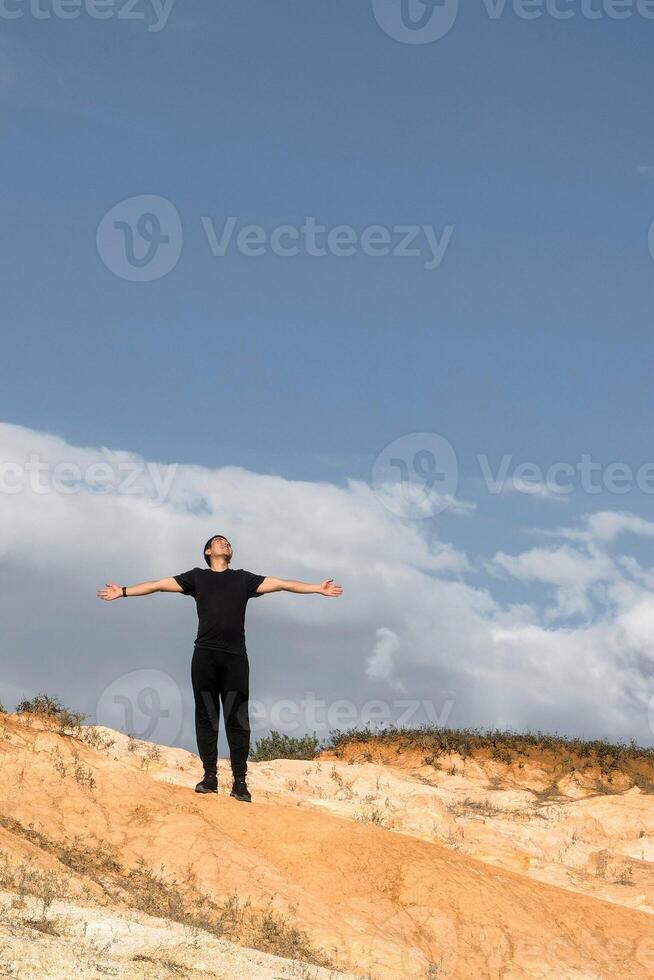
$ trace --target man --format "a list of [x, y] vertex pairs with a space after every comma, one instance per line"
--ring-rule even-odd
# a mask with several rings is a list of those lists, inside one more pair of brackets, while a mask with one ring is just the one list
[[220, 701], [223, 706], [225, 730], [229, 746], [233, 781], [231, 796], [241, 801], [252, 802], [246, 782], [250, 737], [248, 709], [249, 691], [249, 667], [244, 626], [246, 606], [249, 599], [268, 593], [285, 591], [303, 594], [340, 595], [344, 590], [331, 579], [315, 584], [264, 576], [242, 569], [231, 569], [229, 565], [233, 554], [230, 542], [222, 535], [213, 535], [204, 546], [204, 558], [208, 568], [198, 567], [171, 577], [124, 587], [109, 583], [97, 592], [98, 597], [108, 601], [122, 597], [147, 595], [157, 592], [179, 592], [195, 598], [198, 616], [198, 628], [191, 665], [191, 676], [195, 705], [195, 727], [198, 750], [204, 769], [203, 779], [194, 787], [197, 793], [217, 793], [217, 750]]

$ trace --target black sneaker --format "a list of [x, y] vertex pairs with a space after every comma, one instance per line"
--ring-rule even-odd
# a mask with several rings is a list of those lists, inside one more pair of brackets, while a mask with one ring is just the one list
[[217, 780], [217, 775], [213, 774], [205, 774], [203, 780], [196, 785], [195, 792], [200, 793], [218, 793]]
[[238, 800], [245, 802], [251, 802], [252, 800], [251, 795], [247, 787], [245, 779], [234, 779], [232, 789], [230, 795]]

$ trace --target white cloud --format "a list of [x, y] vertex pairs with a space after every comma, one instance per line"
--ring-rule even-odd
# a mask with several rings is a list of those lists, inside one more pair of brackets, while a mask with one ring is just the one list
[[566, 545], [556, 548], [535, 548], [515, 556], [499, 552], [492, 560], [493, 565], [506, 571], [512, 576], [523, 581], [535, 580], [554, 585], [584, 585], [611, 576], [612, 562], [605, 554], [585, 554]]
[[515, 477], [506, 480], [502, 485], [501, 492], [510, 494], [513, 493], [522, 493], [539, 499], [545, 501], [561, 503], [567, 503], [570, 499], [570, 494], [566, 491], [561, 490], [558, 485], [549, 483], [543, 481], [527, 480]]
[[380, 500], [391, 512], [413, 518], [429, 518], [446, 510], [451, 514], [458, 515], [465, 515], [473, 512], [478, 508], [474, 502], [460, 500], [451, 493], [440, 493], [432, 487], [428, 492], [421, 489], [416, 489], [399, 482], [381, 482], [375, 488]]
[[[280, 593], [262, 597], [249, 605], [247, 632], [253, 695], [269, 708], [279, 699], [301, 700], [309, 694], [330, 704], [347, 697], [359, 706], [377, 697], [394, 709], [396, 698], [432, 699], [438, 711], [446, 699], [455, 702], [448, 724], [526, 727], [652, 741], [647, 712], [654, 672], [654, 570], [614, 546], [625, 533], [652, 538], [654, 525], [630, 513], [603, 511], [556, 531], [551, 545], [512, 555], [501, 551], [484, 563], [448, 542], [427, 539], [434, 522], [402, 521], [383, 507], [368, 484], [350, 479], [344, 487], [259, 474], [237, 467], [176, 466], [166, 497], [158, 502], [151, 476], [170, 477], [170, 472], [129, 452], [71, 445], [59, 436], [0, 423], [0, 477], [11, 485], [8, 463], [21, 467], [33, 453], [41, 464], [39, 491], [26, 483], [17, 493], [0, 492], [0, 580], [5, 656], [0, 697], [7, 704], [43, 689], [92, 714], [103, 691], [118, 677], [138, 669], [162, 670], [175, 678], [185, 702], [185, 726], [179, 741], [194, 748], [189, 666], [196, 623], [194, 602], [177, 594], [103, 603], [94, 592], [107, 581], [130, 584], [202, 565], [201, 545], [214, 532], [228, 533], [235, 547], [234, 565], [268, 575], [312, 581], [333, 577], [345, 590], [338, 599]], [[56, 464], [68, 462], [88, 474], [91, 464], [141, 468], [124, 492], [96, 493], [86, 482], [56, 491], [48, 486]], [[295, 732], [321, 729], [300, 719]], [[468, 580], [472, 569], [481, 569], [482, 579]], [[521, 596], [524, 585], [531, 589], [528, 601]]]
[[578, 615], [587, 616], [592, 613], [592, 586], [596, 583], [613, 580], [620, 573], [610, 558], [601, 551], [590, 549], [575, 549], [566, 544], [555, 548], [535, 548], [517, 555], [510, 555], [500, 552], [489, 562], [489, 571], [494, 572], [501, 571], [522, 582], [540, 582], [555, 588], [556, 605], [547, 607], [544, 611], [545, 620], [549, 621]]
[[654, 166], [648, 165], [642, 165], [638, 166], [636, 171], [639, 176], [641, 176], [654, 179]]
[[587, 516], [585, 520], [589, 535], [593, 538], [606, 543], [614, 542], [620, 535], [627, 532], [646, 537], [654, 537], [654, 523], [627, 512], [611, 511], [603, 511]]
[[398, 691], [405, 691], [404, 685], [397, 675], [396, 670], [395, 656], [399, 653], [400, 643], [397, 634], [390, 630], [382, 627], [376, 630], [376, 639], [373, 653], [367, 658], [366, 669], [366, 675], [373, 680], [382, 680]]

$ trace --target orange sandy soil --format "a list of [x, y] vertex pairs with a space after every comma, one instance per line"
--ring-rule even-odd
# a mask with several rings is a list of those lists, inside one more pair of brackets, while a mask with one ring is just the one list
[[[22, 859], [67, 878], [71, 901], [77, 910], [102, 909], [107, 917], [124, 912], [129, 902], [97, 874], [73, 871], [59, 860], [63, 844], [101, 845], [119, 861], [125, 875], [141, 858], [157, 873], [222, 900], [235, 893], [258, 909], [270, 904], [308, 934], [314, 946], [326, 952], [341, 972], [382, 980], [401, 978], [540, 978], [588, 980], [654, 977], [654, 798], [635, 789], [599, 794], [590, 775], [560, 780], [556, 798], [542, 792], [552, 780], [546, 763], [533, 757], [520, 770], [485, 758], [461, 760], [453, 756], [427, 767], [422, 754], [374, 748], [372, 762], [361, 760], [361, 747], [354, 747], [339, 758], [326, 753], [312, 762], [289, 760], [248, 764], [252, 805], [230, 799], [227, 765], [220, 762], [221, 793], [200, 797], [191, 790], [201, 774], [197, 757], [183, 749], [156, 748], [107, 729], [86, 729], [108, 743], [102, 748], [47, 730], [36, 717], [0, 714], [0, 849], [14, 865]], [[197, 955], [184, 976], [295, 976], [291, 973], [260, 973], [245, 963], [222, 974], [197, 968]], [[14, 956], [10, 929], [0, 933], [0, 960]], [[57, 977], [57, 942], [50, 936], [52, 972], [39, 975]], [[14, 912], [3, 905], [1, 920], [6, 926]], [[32, 976], [27, 964], [20, 979]], [[329, 976], [323, 971], [296, 975]]]

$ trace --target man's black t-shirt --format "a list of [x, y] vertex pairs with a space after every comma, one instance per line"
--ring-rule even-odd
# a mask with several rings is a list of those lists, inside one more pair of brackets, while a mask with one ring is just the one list
[[198, 630], [195, 642], [196, 647], [242, 655], [247, 653], [244, 625], [246, 606], [249, 599], [264, 594], [255, 592], [266, 576], [241, 569], [226, 569], [221, 572], [197, 567], [173, 577], [182, 588], [184, 593], [195, 598], [198, 615]]

